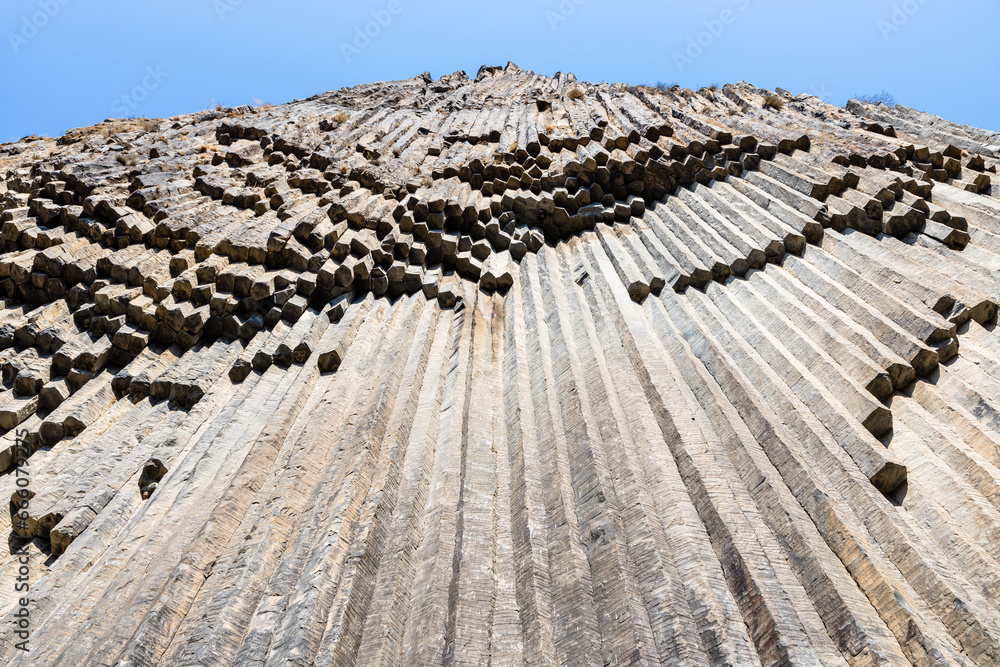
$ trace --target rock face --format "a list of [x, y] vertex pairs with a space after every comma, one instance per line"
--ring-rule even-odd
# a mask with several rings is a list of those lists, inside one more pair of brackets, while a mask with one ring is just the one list
[[[228, 109], [156, 121], [111, 121], [52, 140], [32, 138], [0, 147], [0, 370], [0, 492], [13, 499], [1, 521], [12, 548], [0, 558], [0, 660], [10, 665], [361, 665], [512, 664], [783, 665], [1000, 665], [1000, 185], [998, 136], [906, 109], [851, 102], [846, 109], [741, 83], [697, 91], [580, 83], [571, 75], [541, 76], [508, 67], [360, 86], [277, 107]], [[29, 562], [30, 654], [19, 650], [16, 633], [23, 545]]]

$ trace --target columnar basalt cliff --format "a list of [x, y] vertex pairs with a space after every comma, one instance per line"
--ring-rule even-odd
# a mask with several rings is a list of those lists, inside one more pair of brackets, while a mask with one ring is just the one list
[[[843, 110], [808, 96], [738, 84], [698, 91], [579, 82], [571, 75], [542, 76], [510, 66], [365, 85], [275, 107], [223, 109], [161, 120], [123, 120], [0, 146], [0, 465], [10, 549], [0, 557], [0, 662], [13, 665], [851, 665], [1000, 665], [1000, 176], [1000, 136], [907, 109], [852, 101]], [[23, 544], [30, 555], [31, 654], [16, 649], [18, 555]], [[20, 494], [15, 469], [28, 473], [28, 494]], [[18, 462], [19, 437], [31, 455]]]

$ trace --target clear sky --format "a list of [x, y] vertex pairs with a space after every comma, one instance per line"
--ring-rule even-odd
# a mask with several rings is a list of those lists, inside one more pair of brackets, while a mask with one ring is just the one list
[[815, 94], [839, 106], [852, 96], [888, 91], [901, 104], [988, 129], [1000, 130], [1000, 54], [995, 33], [1000, 23], [1000, 4], [995, 0], [845, 0], [819, 3], [785, 0], [644, 1], [640, 0], [508, 0], [500, 3], [469, 0], [288, 0], [279, 3], [257, 0], [1, 0], [0, 5], [0, 143], [31, 134], [53, 136], [112, 117], [165, 117], [222, 105], [236, 106], [258, 100], [276, 104], [334, 89], [374, 81], [407, 78], [428, 70], [436, 77], [463, 69], [473, 77], [481, 64], [504, 64], [509, 60], [538, 73], [573, 72], [582, 80], [651, 84], [660, 81], [692, 88], [741, 80], [760, 86]]

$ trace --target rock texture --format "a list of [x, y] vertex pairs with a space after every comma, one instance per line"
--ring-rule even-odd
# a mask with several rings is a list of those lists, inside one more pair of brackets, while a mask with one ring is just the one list
[[[1000, 137], [903, 108], [851, 102], [846, 109], [742, 83], [697, 91], [582, 83], [563, 73], [550, 78], [508, 67], [360, 86], [277, 107], [226, 109], [155, 121], [119, 121], [0, 147], [0, 429], [0, 488], [16, 517], [16, 433], [27, 434], [30, 499], [25, 521], [0, 518], [12, 549], [0, 558], [0, 660], [10, 665], [608, 665], [1000, 665], [1000, 195]], [[15, 648], [17, 549], [27, 541], [31, 564], [31, 654]]]

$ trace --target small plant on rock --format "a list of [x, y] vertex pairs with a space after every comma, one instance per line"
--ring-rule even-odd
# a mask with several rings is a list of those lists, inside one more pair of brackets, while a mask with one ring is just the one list
[[784, 98], [772, 93], [765, 96], [764, 101], [763, 108], [768, 109], [772, 109], [776, 111], [781, 111], [785, 104]]
[[894, 107], [896, 104], [895, 98], [887, 91], [883, 90], [882, 92], [872, 95], [862, 96], [858, 97], [859, 101], [871, 104], [882, 104], [888, 107]]

